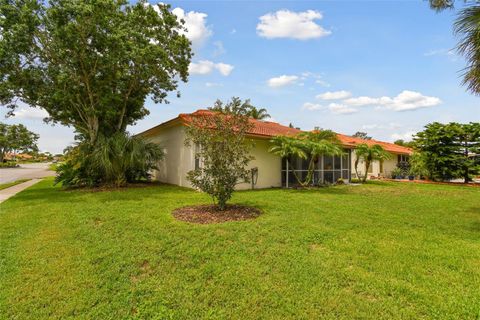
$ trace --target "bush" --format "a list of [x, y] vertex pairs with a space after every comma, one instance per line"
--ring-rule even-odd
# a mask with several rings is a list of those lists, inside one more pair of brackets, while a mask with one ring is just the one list
[[15, 161], [11, 161], [9, 162], [0, 162], [0, 168], [13, 168], [18, 166], [18, 165]]
[[106, 185], [123, 186], [127, 183], [146, 179], [150, 179], [149, 171], [157, 169], [156, 165], [163, 157], [163, 153], [161, 149], [157, 144], [151, 143], [140, 137], [131, 136], [126, 133], [117, 133], [110, 137], [100, 137], [94, 147], [85, 141], [72, 148], [67, 152], [66, 161], [58, 166], [57, 171], [58, 175], [55, 181], [67, 187], [76, 186], [86, 186], [90, 187], [102, 185]]

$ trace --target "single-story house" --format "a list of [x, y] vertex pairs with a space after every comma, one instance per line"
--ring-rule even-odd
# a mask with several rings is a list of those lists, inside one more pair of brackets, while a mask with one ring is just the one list
[[[195, 156], [194, 146], [185, 146], [186, 128], [196, 116], [211, 116], [215, 112], [208, 110], [198, 110], [189, 114], [181, 114], [175, 118], [147, 130], [139, 134], [152, 142], [158, 143], [164, 149], [165, 157], [159, 164], [158, 171], [153, 172], [154, 179], [163, 182], [187, 187], [191, 187], [186, 174], [200, 165], [200, 161]], [[316, 166], [314, 177], [314, 183], [335, 183], [340, 177], [349, 182], [355, 175], [354, 165], [355, 159], [355, 146], [362, 143], [370, 145], [378, 144], [393, 155], [391, 159], [380, 162], [376, 161], [372, 163], [368, 171], [368, 177], [390, 176], [391, 172], [400, 161], [405, 161], [412, 152], [410, 148], [376, 140], [366, 140], [341, 134], [337, 135], [345, 150], [345, 156], [321, 156]], [[250, 163], [250, 168], [257, 168], [257, 174], [255, 188], [265, 188], [286, 186], [288, 180], [290, 185], [296, 181], [289, 167], [287, 171], [285, 160], [269, 152], [272, 137], [280, 135], [295, 135], [303, 131], [273, 122], [251, 119], [252, 127], [247, 136], [255, 143], [251, 152], [254, 159]], [[300, 176], [306, 174], [307, 166], [307, 161], [300, 159], [290, 159], [290, 164]], [[252, 188], [251, 183], [240, 183], [237, 189], [247, 189]], [[358, 167], [359, 174], [363, 175], [365, 165], [361, 161]]]

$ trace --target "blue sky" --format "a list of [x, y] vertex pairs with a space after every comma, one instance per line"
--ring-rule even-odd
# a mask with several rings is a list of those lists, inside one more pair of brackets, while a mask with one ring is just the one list
[[[216, 99], [226, 100], [233, 96], [250, 99], [255, 106], [267, 108], [273, 120], [285, 124], [291, 123], [308, 131], [317, 126], [350, 135], [357, 131], [366, 131], [376, 139], [392, 141], [398, 138], [407, 138], [431, 121], [450, 122], [480, 121], [480, 98], [470, 94], [460, 84], [465, 61], [452, 50], [457, 42], [451, 31], [455, 10], [438, 14], [429, 9], [427, 1], [263, 1], [178, 1], [170, 3], [176, 14], [185, 18], [189, 27], [188, 37], [193, 41], [195, 54], [188, 83], [180, 85], [181, 98], [171, 95], [169, 105], [157, 105], [149, 100], [147, 104], [151, 114], [129, 129], [134, 134], [183, 113], [211, 106]], [[15, 119], [7, 119], [7, 123], [21, 122], [41, 135], [40, 149], [58, 153], [73, 140], [72, 129], [46, 125], [40, 121], [41, 111], [23, 110]]]

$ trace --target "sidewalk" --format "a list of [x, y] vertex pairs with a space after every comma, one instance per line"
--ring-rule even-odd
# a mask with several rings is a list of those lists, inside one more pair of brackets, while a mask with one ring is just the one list
[[18, 193], [31, 186], [42, 180], [43, 179], [33, 179], [28, 181], [27, 181], [17, 185], [12, 186], [12, 187], [1, 190], [0, 191], [0, 203], [4, 201]]

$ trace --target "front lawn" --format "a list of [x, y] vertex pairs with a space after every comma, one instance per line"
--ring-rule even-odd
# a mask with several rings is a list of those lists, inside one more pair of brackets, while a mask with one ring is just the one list
[[232, 202], [255, 206], [264, 211], [256, 220], [205, 225], [196, 225], [173, 220], [171, 212], [174, 208], [208, 202], [207, 195], [172, 186], [158, 186], [106, 192], [62, 191], [48, 178], [0, 205], [0, 313], [2, 319], [64, 319], [77, 317], [83, 319], [316, 319], [478, 319], [480, 315], [480, 188], [394, 183], [376, 183], [360, 186], [340, 186], [312, 191], [276, 190], [237, 192]]

